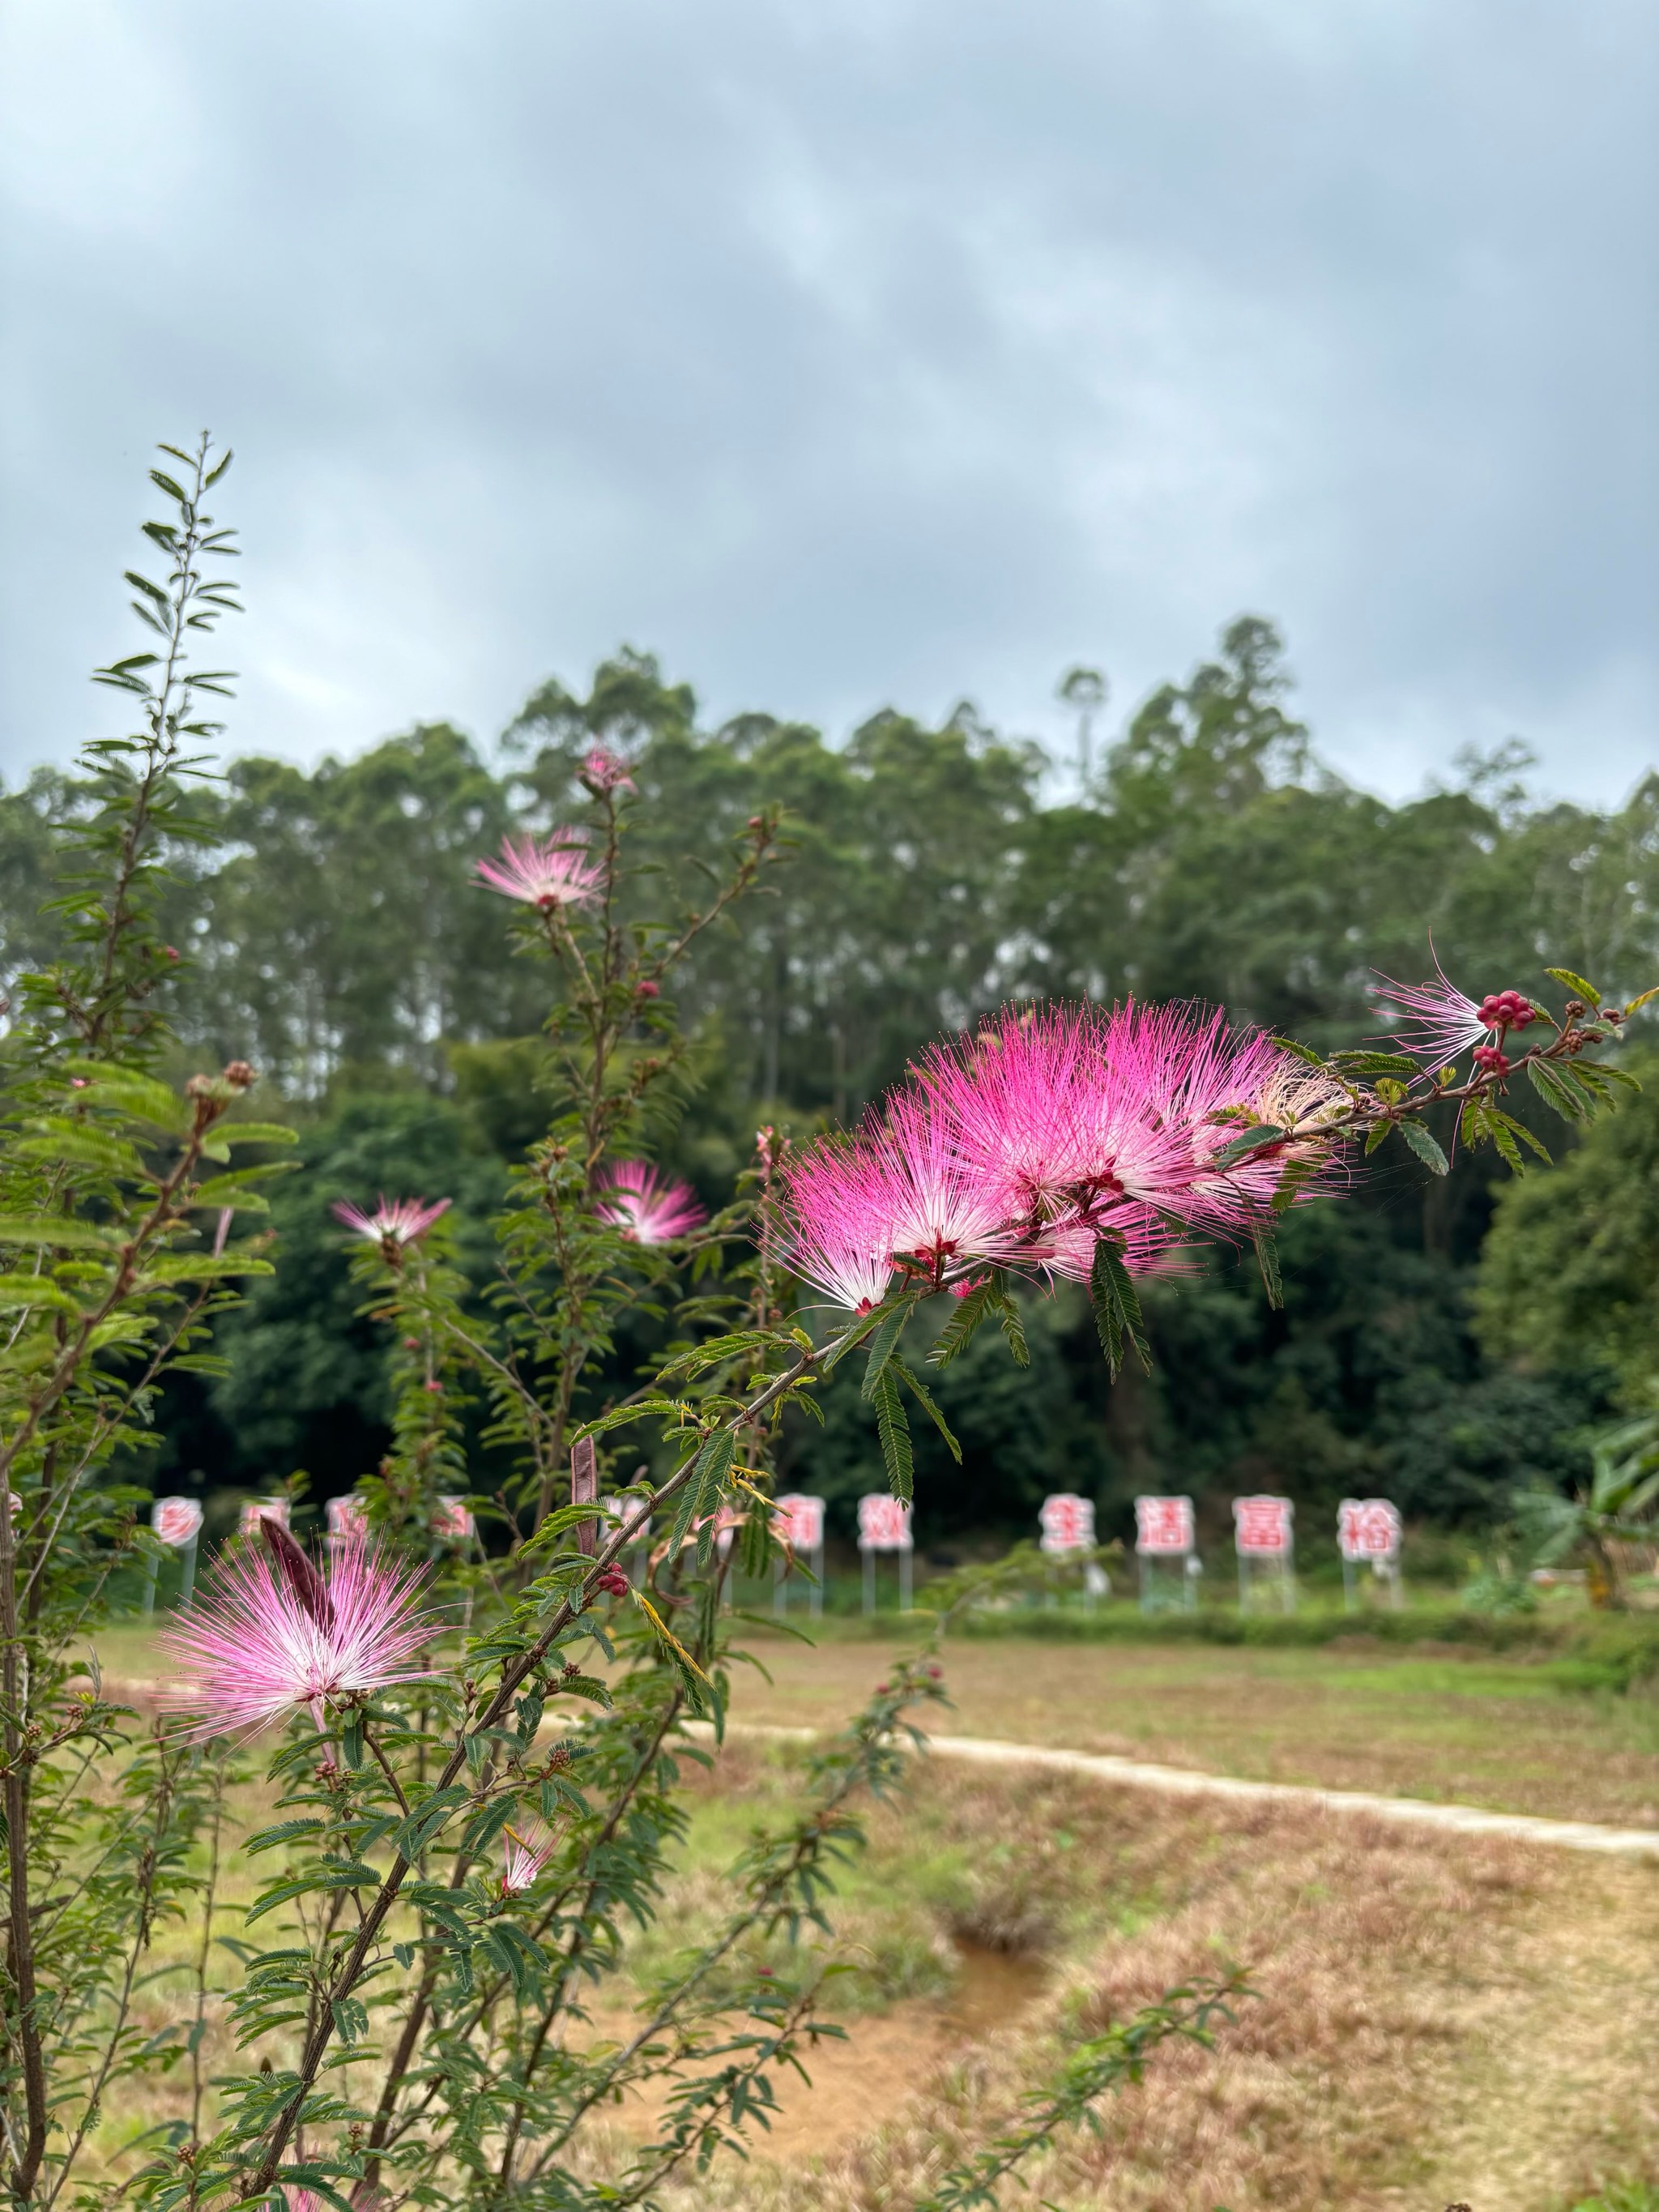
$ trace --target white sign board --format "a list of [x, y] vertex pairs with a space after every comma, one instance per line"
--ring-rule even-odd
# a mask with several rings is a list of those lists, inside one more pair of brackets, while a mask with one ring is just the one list
[[160, 1540], [178, 1549], [198, 1540], [203, 1524], [204, 1512], [202, 1504], [195, 1499], [183, 1497], [158, 1498], [153, 1503], [150, 1518], [151, 1529]]
[[1045, 1497], [1038, 1516], [1041, 1528], [1040, 1547], [1044, 1553], [1062, 1555], [1094, 1547], [1096, 1541], [1094, 1502], [1075, 1493], [1056, 1493]]
[[804, 1493], [788, 1493], [778, 1497], [771, 1526], [778, 1539], [797, 1553], [816, 1551], [823, 1544], [824, 1503], [823, 1498]]
[[1342, 1499], [1338, 1509], [1339, 1544], [1342, 1558], [1351, 1563], [1392, 1561], [1399, 1557], [1404, 1528], [1400, 1512], [1391, 1501], [1378, 1498], [1358, 1499]]
[[1136, 1551], [1142, 1557], [1184, 1556], [1195, 1549], [1195, 1527], [1193, 1501], [1189, 1497], [1141, 1496], [1134, 1500], [1137, 1529]]
[[239, 1524], [239, 1533], [244, 1535], [258, 1535], [258, 1523], [263, 1517], [276, 1521], [286, 1530], [290, 1528], [290, 1508], [289, 1500], [282, 1497], [246, 1501], [242, 1507]]
[[326, 1501], [325, 1512], [327, 1531], [331, 1539], [343, 1540], [352, 1537], [366, 1537], [368, 1531], [368, 1519], [364, 1504], [356, 1496], [347, 1496], [333, 1498]]
[[867, 1552], [909, 1552], [913, 1547], [910, 1506], [885, 1492], [867, 1493], [859, 1498], [857, 1511], [860, 1548]]
[[1235, 1522], [1237, 1553], [1242, 1558], [1287, 1559], [1292, 1548], [1293, 1507], [1290, 1500], [1273, 1495], [1255, 1495], [1234, 1500], [1232, 1509]]

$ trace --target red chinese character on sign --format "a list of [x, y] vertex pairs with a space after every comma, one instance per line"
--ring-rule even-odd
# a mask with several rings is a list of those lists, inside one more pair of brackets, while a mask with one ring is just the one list
[[818, 1497], [802, 1493], [792, 1493], [781, 1496], [776, 1501], [777, 1510], [773, 1520], [774, 1531], [781, 1541], [798, 1553], [816, 1551], [823, 1542], [824, 1500]]
[[1291, 1543], [1292, 1509], [1290, 1500], [1271, 1495], [1259, 1495], [1234, 1500], [1232, 1507], [1236, 1527], [1236, 1549], [1241, 1556], [1284, 1557], [1290, 1553]]
[[1392, 1560], [1399, 1554], [1402, 1534], [1401, 1516], [1392, 1502], [1383, 1499], [1344, 1499], [1339, 1505], [1339, 1542], [1342, 1558], [1350, 1562]]
[[366, 1509], [362, 1500], [353, 1495], [328, 1499], [325, 1509], [327, 1528], [331, 1538], [337, 1540], [367, 1535], [368, 1525]]
[[470, 1540], [474, 1532], [474, 1516], [461, 1498], [450, 1495], [440, 1495], [432, 1522], [433, 1534], [446, 1541], [464, 1542]]
[[1069, 1492], [1047, 1496], [1040, 1510], [1041, 1548], [1045, 1553], [1056, 1554], [1092, 1548], [1095, 1543], [1095, 1511], [1093, 1501]]
[[151, 1522], [152, 1531], [162, 1541], [174, 1547], [181, 1547], [198, 1539], [203, 1521], [203, 1507], [198, 1501], [187, 1498], [173, 1497], [155, 1499], [152, 1508]]
[[239, 1533], [244, 1535], [258, 1535], [258, 1522], [262, 1518], [274, 1519], [286, 1530], [290, 1527], [290, 1509], [289, 1501], [282, 1497], [246, 1501], [242, 1507], [239, 1524]]
[[1189, 1554], [1194, 1548], [1194, 1518], [1192, 1500], [1188, 1497], [1142, 1496], [1134, 1500], [1137, 1527], [1136, 1553], [1145, 1556], [1174, 1556]]
[[865, 1494], [857, 1504], [860, 1547], [872, 1551], [907, 1551], [912, 1548], [909, 1506], [884, 1492]]

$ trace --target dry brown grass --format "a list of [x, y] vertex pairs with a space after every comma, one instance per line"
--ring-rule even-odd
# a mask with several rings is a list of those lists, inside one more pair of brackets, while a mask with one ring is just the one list
[[[1008, 1934], [1040, 1928], [1066, 1949], [1048, 1994], [1006, 2033], [951, 2051], [921, 2033], [871, 2052], [879, 2106], [850, 2130], [842, 2057], [815, 2154], [805, 2098], [790, 2099], [785, 2158], [715, 2178], [718, 2204], [797, 2212], [831, 2201], [859, 2211], [910, 2203], [1014, 2107], [1074, 2037], [1234, 1958], [1248, 1963], [1258, 1994], [1219, 2034], [1214, 2055], [1184, 2047], [1161, 2052], [1144, 2083], [1103, 2111], [1101, 2133], [1057, 2142], [1004, 2201], [1127, 2212], [1301, 2212], [1337, 2205], [1359, 2212], [1469, 2200], [1480, 2212], [1547, 2212], [1595, 2174], [1632, 2168], [1659, 2151], [1659, 2091], [1648, 2080], [1644, 2057], [1659, 2017], [1652, 1970], [1659, 1944], [1659, 1879], [1650, 1869], [1560, 1860], [1504, 1843], [1434, 1838], [1298, 1810], [1232, 1813], [1046, 1776], [991, 1783], [939, 1766], [920, 1781], [908, 1822], [911, 1850], [971, 1850], [974, 1881]], [[879, 1856], [898, 1843], [884, 1814], [875, 1840]]]

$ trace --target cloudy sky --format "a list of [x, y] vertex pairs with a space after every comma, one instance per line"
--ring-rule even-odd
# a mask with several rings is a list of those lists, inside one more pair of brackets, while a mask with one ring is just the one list
[[137, 549], [148, 446], [211, 425], [238, 448], [223, 506], [246, 541], [234, 744], [307, 760], [439, 716], [489, 737], [546, 674], [575, 681], [620, 640], [655, 649], [716, 718], [752, 706], [844, 730], [883, 702], [940, 716], [963, 694], [1013, 729], [1061, 738], [1054, 678], [1077, 659], [1109, 672], [1115, 713], [1200, 656], [1237, 611], [1280, 622], [1321, 748], [1352, 775], [1394, 793], [1445, 772], [1459, 747], [1523, 737], [1549, 789], [1613, 799], [1658, 757], [1659, 15], [1647, 0], [0, 0], [0, 470], [3, 470], [0, 775], [66, 756], [111, 711], [84, 672], [131, 646], [118, 577]]

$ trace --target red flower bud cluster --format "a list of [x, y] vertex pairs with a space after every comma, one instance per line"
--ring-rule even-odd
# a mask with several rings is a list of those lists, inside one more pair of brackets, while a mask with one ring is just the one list
[[1486, 996], [1478, 1010], [1480, 1020], [1489, 1029], [1508, 1029], [1524, 1030], [1537, 1018], [1529, 1003], [1522, 994], [1512, 989]]
[[628, 1577], [620, 1568], [613, 1565], [595, 1577], [593, 1589], [615, 1596], [626, 1596], [629, 1591], [630, 1586]]
[[1501, 1079], [1510, 1073], [1511, 1063], [1504, 1053], [1497, 1047], [1486, 1045], [1476, 1048], [1473, 1055], [1475, 1065], [1484, 1072]]

